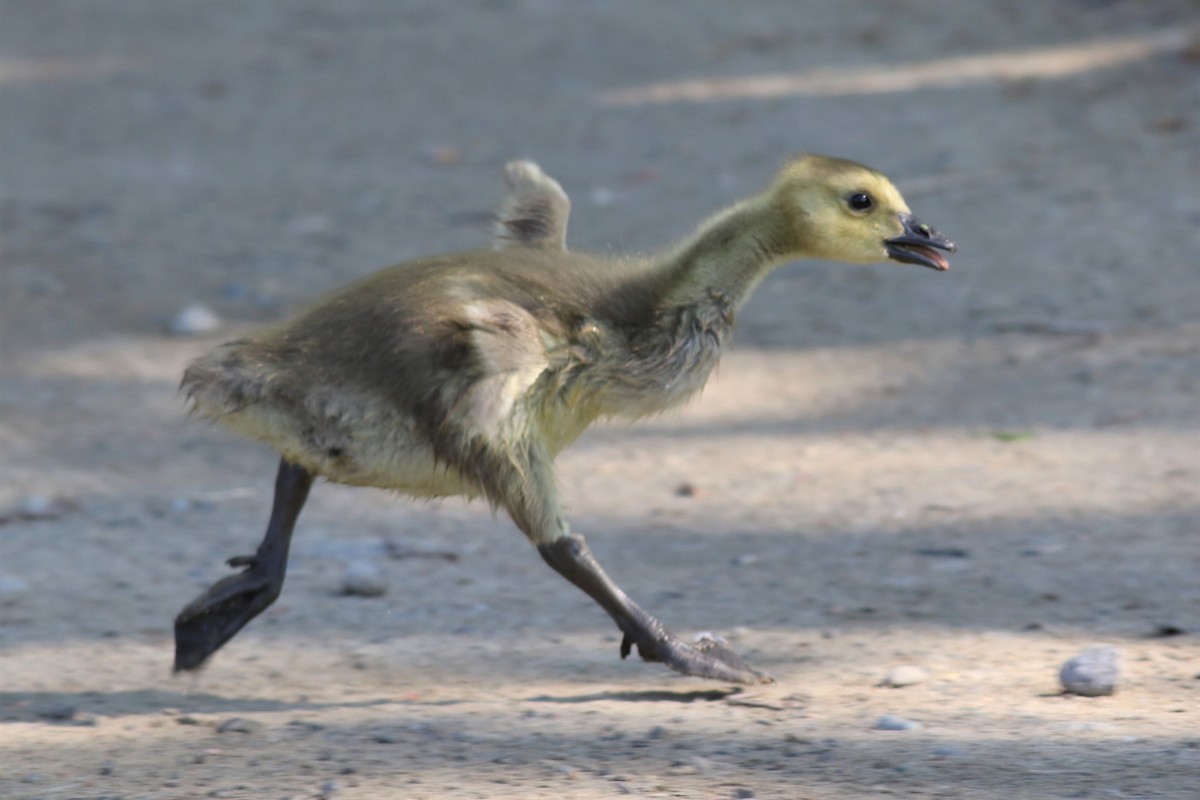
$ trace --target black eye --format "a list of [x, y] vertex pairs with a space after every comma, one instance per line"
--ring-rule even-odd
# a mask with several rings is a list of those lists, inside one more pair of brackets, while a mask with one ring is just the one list
[[874, 203], [873, 198], [868, 194], [864, 192], [858, 192], [851, 195], [848, 199], [848, 203], [851, 208], [857, 211], [866, 211], [873, 207]]

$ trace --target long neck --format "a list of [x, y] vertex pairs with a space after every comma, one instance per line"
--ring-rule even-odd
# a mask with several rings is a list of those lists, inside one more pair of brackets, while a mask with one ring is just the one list
[[750, 198], [713, 216], [699, 227], [696, 232], [655, 261], [654, 270], [661, 281], [658, 308], [660, 313], [686, 308], [701, 311], [716, 307], [731, 315], [741, 306], [770, 270], [792, 254], [786, 244], [786, 234], [771, 208], [769, 196], [764, 194]]
[[647, 265], [625, 299], [636, 296], [632, 329], [612, 372], [605, 371], [599, 382], [602, 413], [634, 418], [676, 406], [701, 389], [718, 360], [731, 331], [736, 311], [771, 268], [792, 254], [764, 195], [741, 202], [706, 221], [693, 235]]

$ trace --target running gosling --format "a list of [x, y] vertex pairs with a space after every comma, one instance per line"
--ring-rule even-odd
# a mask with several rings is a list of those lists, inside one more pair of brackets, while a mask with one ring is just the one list
[[416, 498], [481, 495], [508, 513], [551, 567], [601, 605], [622, 632], [621, 658], [633, 651], [687, 675], [739, 683], [768, 682], [771, 678], [713, 639], [687, 644], [629, 598], [598, 564], [582, 536], [571, 531], [559, 502], [553, 463], [556, 456], [598, 418], [638, 419], [683, 404], [704, 386], [733, 330], [736, 313], [758, 284], [778, 265], [797, 258], [859, 263], [898, 261], [946, 271], [953, 241], [915, 218], [887, 177], [856, 162], [804, 154], [788, 163], [765, 190], [710, 217], [688, 238], [655, 256], [616, 259], [568, 252], [565, 243], [569, 202], [559, 185], [530, 161], [507, 166], [508, 189], [491, 249], [428, 257], [392, 266], [333, 293], [288, 321], [218, 347], [189, 365], [181, 385], [196, 412], [281, 452], [270, 524], [255, 554], [230, 558], [228, 564], [243, 571], [220, 580], [180, 612], [175, 621], [175, 670], [195, 669], [277, 598], [283, 586], [292, 531], [316, 476], [344, 484], [385, 488]]

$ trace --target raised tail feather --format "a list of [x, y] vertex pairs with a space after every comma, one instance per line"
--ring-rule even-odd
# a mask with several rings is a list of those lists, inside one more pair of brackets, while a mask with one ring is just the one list
[[493, 242], [496, 250], [511, 247], [527, 247], [566, 251], [566, 233], [570, 210], [570, 200], [557, 181], [544, 173], [536, 163], [526, 160], [508, 162], [505, 168], [504, 177], [507, 193], [501, 202], [497, 217]]

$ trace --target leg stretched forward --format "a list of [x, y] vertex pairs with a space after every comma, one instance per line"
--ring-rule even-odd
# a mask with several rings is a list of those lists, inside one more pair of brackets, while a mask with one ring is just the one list
[[643, 660], [660, 662], [681, 673], [698, 677], [748, 684], [773, 682], [771, 676], [753, 668], [736, 653], [714, 640], [706, 639], [694, 645], [686, 643], [668, 630], [655, 618], [631, 600], [607, 574], [592, 554], [583, 537], [577, 534], [568, 534], [550, 543], [538, 545], [539, 552], [549, 565], [592, 598], [611, 616], [623, 633], [620, 654], [625, 659], [635, 645]]
[[734, 652], [710, 639], [693, 645], [684, 642], [629, 598], [604, 571], [591, 552], [582, 536], [570, 534], [562, 516], [550, 458], [539, 444], [533, 443], [521, 448], [506, 447], [496, 452], [485, 446], [478, 449], [472, 466], [464, 465], [464, 471], [472, 470], [491, 498], [504, 505], [514, 521], [536, 546], [544, 560], [560, 574], [587, 594], [609, 614], [623, 633], [621, 656], [626, 658], [635, 645], [642, 659], [658, 662], [687, 675], [741, 683], [760, 683], [773, 681], [771, 677], [751, 667]]

